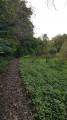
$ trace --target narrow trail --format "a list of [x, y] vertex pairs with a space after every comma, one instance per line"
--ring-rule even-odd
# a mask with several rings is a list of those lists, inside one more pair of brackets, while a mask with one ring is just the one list
[[13, 61], [9, 66], [2, 80], [4, 81], [3, 92], [4, 106], [3, 104], [4, 108], [4, 113], [3, 117], [5, 118], [1, 119], [0, 120], [34, 120], [32, 113], [28, 104], [28, 102], [25, 96], [25, 91], [23, 86], [21, 82], [20, 75], [19, 76], [18, 62], [19, 60], [17, 59]]

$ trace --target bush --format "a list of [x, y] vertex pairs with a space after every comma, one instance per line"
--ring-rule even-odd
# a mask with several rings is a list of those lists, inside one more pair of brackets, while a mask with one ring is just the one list
[[14, 44], [14, 40], [13, 42], [10, 38], [9, 40], [7, 39], [1, 38], [0, 43], [0, 55], [3, 56], [13, 56], [13, 55], [16, 50], [16, 48]]
[[60, 57], [63, 59], [67, 60], [67, 47], [62, 47], [61, 51], [60, 52]]
[[60, 50], [60, 57], [65, 60], [67, 60], [67, 39], [66, 39], [63, 44]]
[[51, 47], [48, 51], [52, 58], [53, 57], [54, 57], [57, 51], [55, 47]]

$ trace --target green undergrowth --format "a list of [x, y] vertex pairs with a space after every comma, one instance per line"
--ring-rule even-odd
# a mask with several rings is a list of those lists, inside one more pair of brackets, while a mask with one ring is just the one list
[[[12, 62], [15, 58], [8, 56], [9, 57], [4, 57], [0, 56], [0, 72], [2, 71], [3, 72], [6, 68], [8, 64]], [[0, 74], [1, 77], [1, 73]]]
[[[26, 87], [27, 95], [29, 95], [31, 97], [31, 101], [33, 105], [34, 115], [37, 120], [66, 120], [67, 116], [67, 110], [66, 112], [67, 108], [67, 100], [66, 102], [67, 96], [67, 64], [61, 65], [60, 65], [60, 69], [63, 65], [63, 69], [60, 70], [58, 64], [59, 64], [61, 63], [56, 63], [51, 60], [50, 60], [47, 64], [45, 59], [37, 58], [27, 57], [23, 57], [25, 58], [21, 58], [19, 62], [19, 65], [22, 79]], [[56, 67], [58, 68], [55, 68]]]

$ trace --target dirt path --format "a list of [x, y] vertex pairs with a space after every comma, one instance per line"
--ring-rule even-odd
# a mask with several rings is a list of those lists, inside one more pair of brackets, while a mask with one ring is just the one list
[[2, 80], [3, 80], [4, 85], [3, 88], [3, 96], [4, 102], [3, 104], [4, 110], [3, 114], [4, 112], [3, 117], [5, 118], [0, 119], [1, 120], [34, 120], [33, 117], [32, 113], [28, 104], [28, 102], [25, 96], [25, 91], [20, 79], [18, 67], [18, 59], [17, 59], [11, 63], [8, 68]]

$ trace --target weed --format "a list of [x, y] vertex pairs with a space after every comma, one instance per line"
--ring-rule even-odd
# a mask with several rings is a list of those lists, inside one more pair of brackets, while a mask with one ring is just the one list
[[[58, 64], [61, 64], [59, 63], [56, 64], [54, 61], [50, 60], [53, 62], [49, 63], [48, 61], [47, 65], [45, 59], [37, 58], [32, 58], [26, 57], [28, 58], [21, 58], [19, 63], [21, 75], [24, 82], [26, 86], [27, 94], [32, 98], [31, 102], [32, 102], [34, 106], [33, 111], [34, 109], [34, 116], [39, 120], [66, 120], [67, 115], [66, 111], [67, 107], [66, 109], [67, 101], [66, 103], [67, 95], [67, 91], [66, 93], [67, 87], [67, 64], [61, 65], [60, 66], [60, 70]], [[61, 67], [63, 67], [63, 68], [60, 72]]]

